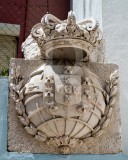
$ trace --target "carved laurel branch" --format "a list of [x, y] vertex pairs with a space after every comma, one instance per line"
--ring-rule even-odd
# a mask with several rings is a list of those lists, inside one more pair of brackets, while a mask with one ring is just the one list
[[106, 82], [106, 91], [103, 91], [103, 96], [104, 94], [106, 104], [106, 108], [104, 114], [99, 123], [98, 126], [95, 127], [93, 131], [93, 132], [87, 134], [84, 138], [85, 141], [87, 138], [94, 137], [100, 137], [104, 132], [108, 126], [112, 115], [113, 107], [115, 106], [116, 100], [116, 95], [118, 88], [118, 70], [115, 70], [110, 76], [109, 80], [107, 81]]
[[106, 103], [107, 105], [105, 111], [104, 116], [101, 121], [100, 120], [99, 126], [101, 126], [101, 130], [100, 132], [95, 134], [95, 136], [98, 136], [96, 137], [100, 136], [107, 127], [110, 121], [112, 114], [113, 108], [115, 107], [116, 101], [116, 96], [118, 88], [118, 70], [115, 70], [110, 76], [109, 80], [107, 81], [106, 82], [106, 89], [107, 95], [105, 92], [104, 95], [106, 99]]
[[25, 107], [23, 101], [25, 88], [23, 84], [24, 80], [23, 76], [21, 74], [21, 70], [20, 66], [16, 66], [16, 65], [14, 62], [11, 67], [10, 85], [10, 86], [12, 97], [15, 103], [15, 108], [19, 116], [18, 117], [21, 123], [25, 126], [25, 130], [30, 134], [36, 137], [34, 138], [42, 142], [45, 141], [46, 141], [47, 137], [43, 132], [37, 130], [36, 126], [34, 124], [30, 122], [28, 117], [25, 111]]

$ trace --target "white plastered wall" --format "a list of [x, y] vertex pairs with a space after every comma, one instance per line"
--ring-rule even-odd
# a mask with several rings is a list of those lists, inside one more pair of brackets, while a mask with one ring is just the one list
[[81, 21], [83, 19], [91, 17], [95, 18], [98, 22], [99, 22], [101, 30], [102, 30], [102, 0], [71, 0], [71, 8], [75, 13], [77, 21]]
[[115, 63], [119, 65], [120, 71], [120, 106], [122, 125], [122, 136], [123, 148], [123, 152], [128, 154], [128, 0], [103, 0], [102, 2], [103, 22], [103, 26], [104, 36], [106, 43], [106, 54], [105, 52], [106, 58], [106, 62], [111, 63]]

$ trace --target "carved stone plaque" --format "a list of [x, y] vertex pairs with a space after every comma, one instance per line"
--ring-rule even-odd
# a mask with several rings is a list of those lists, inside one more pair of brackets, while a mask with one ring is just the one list
[[[9, 120], [8, 143], [8, 150], [21, 152], [44, 153], [60, 153], [64, 154], [75, 153], [89, 153], [94, 154], [117, 153], [121, 152], [121, 145], [120, 124], [118, 94], [118, 77], [117, 73], [118, 67], [113, 64], [108, 65], [95, 63], [86, 63], [80, 62], [79, 65], [73, 66], [69, 65], [68, 67], [63, 65], [46, 65], [44, 60], [32, 60], [12, 59], [11, 64], [12, 70], [10, 74], [11, 80], [19, 82], [15, 85], [11, 81], [12, 90], [17, 91], [18, 95], [10, 93], [9, 110]], [[14, 105], [13, 98], [16, 101]], [[13, 68], [15, 68], [15, 77], [14, 72]], [[80, 67], [81, 63], [83, 67]], [[48, 68], [49, 72], [46, 72]]]
[[62, 21], [50, 14], [46, 14], [41, 20], [41, 22], [33, 27], [30, 35], [23, 44], [22, 47], [24, 53], [25, 59], [12, 59], [10, 67], [10, 90], [9, 113], [8, 149], [8, 150], [13, 151], [39, 153], [58, 153], [62, 154], [79, 153], [104, 154], [107, 153], [119, 153], [121, 150], [121, 143], [120, 128], [118, 84], [118, 67], [113, 64], [107, 65], [98, 62], [98, 55], [95, 49], [100, 48], [102, 40], [102, 35], [97, 22], [92, 18], [86, 19], [81, 22], [77, 23], [74, 13], [71, 10], [68, 14], [67, 20]]

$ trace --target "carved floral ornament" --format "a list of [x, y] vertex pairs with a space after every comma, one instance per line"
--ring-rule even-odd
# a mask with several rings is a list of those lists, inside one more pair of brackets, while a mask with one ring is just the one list
[[[41, 142], [45, 142], [49, 145], [53, 145], [54, 147], [58, 148], [60, 153], [65, 154], [69, 154], [72, 147], [75, 147], [84, 143], [86, 143], [86, 140], [93, 137], [95, 138], [101, 136], [107, 127], [109, 123], [111, 118], [112, 112], [115, 102], [115, 96], [117, 91], [118, 79], [117, 70], [112, 73], [108, 81], [106, 81], [106, 87], [104, 91], [101, 86], [97, 76], [86, 68], [83, 67], [85, 73], [82, 74], [81, 67], [75, 66], [52, 66], [51, 68], [45, 64], [35, 71], [30, 75], [30, 80], [24, 85], [24, 79], [20, 72], [21, 68], [12, 63], [11, 74], [11, 83], [12, 97], [16, 105], [15, 108], [19, 115], [19, 119], [24, 126], [26, 131], [30, 134], [36, 139]], [[56, 67], [63, 69], [61, 74], [56, 74]], [[50, 74], [48, 74], [47, 70], [50, 70]], [[54, 73], [52, 68], [52, 67], [54, 68]]]
[[[68, 16], [67, 20], [62, 21], [50, 14], [46, 14], [41, 20], [41, 23], [37, 24], [32, 28], [30, 36], [28, 37], [22, 45], [22, 49], [24, 53], [25, 59], [46, 59], [46, 58], [50, 59], [52, 58], [49, 54], [50, 51], [52, 51], [57, 48], [68, 47], [75, 47], [82, 50], [87, 53], [86, 58], [84, 55], [83, 57], [86, 62], [90, 57], [90, 54], [94, 51], [96, 47], [99, 47], [101, 42], [102, 42], [102, 34], [99, 28], [98, 22], [92, 18], [89, 18], [77, 23], [75, 17], [74, 12], [70, 11], [68, 14]], [[31, 48], [32, 52], [30, 54], [30, 50]]]

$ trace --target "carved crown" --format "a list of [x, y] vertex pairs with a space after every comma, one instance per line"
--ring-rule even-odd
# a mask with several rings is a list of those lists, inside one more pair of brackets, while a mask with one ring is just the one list
[[74, 12], [70, 11], [68, 14], [67, 20], [62, 21], [50, 14], [45, 14], [41, 20], [41, 23], [36, 24], [32, 29], [30, 35], [22, 45], [22, 49], [24, 53], [25, 59], [62, 59], [64, 56], [68, 59], [78, 60], [85, 59], [89, 58], [89, 55], [99, 46], [101, 41], [102, 41], [102, 34], [99, 28], [98, 22], [92, 18], [86, 19], [81, 22], [76, 23], [76, 18]]

